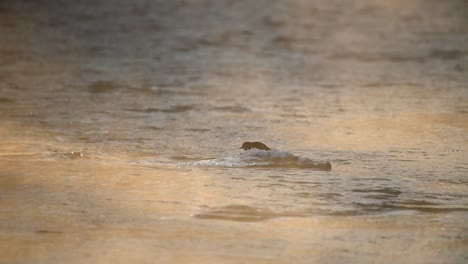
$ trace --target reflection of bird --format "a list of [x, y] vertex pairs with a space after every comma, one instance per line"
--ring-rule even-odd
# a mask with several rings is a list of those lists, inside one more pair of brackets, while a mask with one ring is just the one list
[[264, 144], [260, 142], [244, 142], [241, 148], [240, 149], [248, 150], [254, 148], [261, 150], [270, 150], [270, 148]]

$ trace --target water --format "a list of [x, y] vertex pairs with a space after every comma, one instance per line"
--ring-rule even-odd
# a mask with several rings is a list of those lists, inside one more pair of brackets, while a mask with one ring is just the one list
[[[0, 252], [4, 263], [208, 262], [233, 263], [245, 262], [352, 263], [466, 263], [468, 259], [468, 154], [468, 93], [467, 6], [465, 1], [296, 1], [98, 1], [74, 3], [62, 1], [5, 1], [0, 4], [0, 205]], [[275, 150], [267, 151], [238, 149], [244, 141], [261, 141]], [[306, 163], [332, 163], [331, 172], [306, 167]]]

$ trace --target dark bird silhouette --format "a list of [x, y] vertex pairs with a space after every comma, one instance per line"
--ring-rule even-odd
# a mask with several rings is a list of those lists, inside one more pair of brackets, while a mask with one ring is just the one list
[[241, 148], [240, 146], [240, 149], [246, 150], [251, 150], [249, 149], [255, 148], [261, 150], [270, 150], [270, 148], [264, 144], [260, 142], [244, 142]]

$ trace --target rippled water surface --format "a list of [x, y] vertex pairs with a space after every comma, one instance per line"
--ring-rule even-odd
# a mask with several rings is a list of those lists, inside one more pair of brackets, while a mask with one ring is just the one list
[[[366, 1], [203, 1], [4, 1], [0, 3], [0, 235], [1, 263], [267, 263], [468, 263], [468, 110], [468, 7], [466, 1]], [[246, 141], [261, 141], [274, 149], [267, 151], [238, 149]], [[309, 165], [331, 163], [331, 171]]]

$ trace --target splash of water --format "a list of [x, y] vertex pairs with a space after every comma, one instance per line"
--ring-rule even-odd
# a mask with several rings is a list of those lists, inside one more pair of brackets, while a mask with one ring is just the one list
[[289, 152], [272, 149], [268, 151], [256, 149], [251, 149], [235, 155], [222, 158], [202, 160], [198, 161], [185, 163], [185, 165], [191, 166], [212, 167], [265, 167], [278, 168], [282, 167], [291, 168], [308, 168], [328, 171], [331, 170], [331, 165], [329, 162], [321, 163], [315, 162], [310, 159], [304, 157], [296, 156]]

